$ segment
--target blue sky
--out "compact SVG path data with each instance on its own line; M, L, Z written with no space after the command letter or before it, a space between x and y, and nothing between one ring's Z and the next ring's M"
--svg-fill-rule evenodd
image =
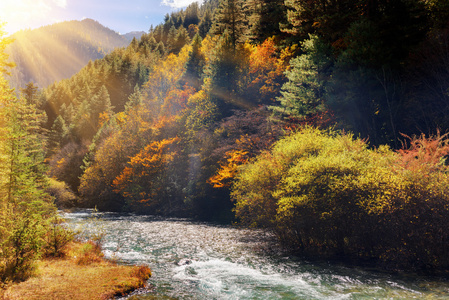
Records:
M3 30L10 34L23 29L32 29L58 22L72 20L81 20L85 18L90 18L98 21L105 26L122 34L132 31L148 31L151 25L157 25L161 23L165 14L185 7L196 0L0 0L0 22L6 22Z

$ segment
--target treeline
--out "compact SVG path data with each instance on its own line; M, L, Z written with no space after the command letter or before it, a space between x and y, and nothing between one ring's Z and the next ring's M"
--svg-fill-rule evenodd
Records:
M73 76L91 60L100 59L118 47L124 47L129 44L126 38L106 27L91 19L85 19L81 21L68 21L42 27L37 29L20 31L12 35L14 42L7 47L6 51L10 56L10 60L16 64L16 68L11 69L10 85L15 88L19 89L24 87L26 83L33 82L42 89L57 81Z
M435 0L424 2L415 0L373 1L344 0L315 2L299 0L262 1L221 0L194 4L181 11L166 16L164 21L127 47L89 64L77 75L35 94L39 104L47 113L49 176L65 182L80 195L79 201L59 199L61 204L96 207L102 210L129 211L140 213L195 217L207 220L231 220L235 215L245 224L272 228L284 243L303 253L356 256L422 268L447 268L445 240L447 168L444 163L448 141L436 131L448 128L449 72L447 59L449 32L447 0ZM422 133L438 135L434 138L406 139ZM338 132L352 132L357 138ZM310 129L307 125L325 130Z

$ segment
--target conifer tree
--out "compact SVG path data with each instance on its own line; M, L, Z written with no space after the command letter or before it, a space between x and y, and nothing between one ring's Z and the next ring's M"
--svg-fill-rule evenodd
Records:
M90 105L90 112L92 117L91 122L95 125L97 130L98 130L105 121L107 121L112 114L113 106L112 108L110 97L107 88L103 85L100 89L98 93L92 99Z
M175 39L175 43L174 47L173 52L177 54L181 49L183 47L189 42L189 34L187 30L182 26L180 26L177 31Z
M68 131L66 124L63 118L59 115L54 122L50 130L47 145L49 156L59 150L63 143L63 142L67 135Z
M212 17L212 13L210 9L207 9L202 18L198 28L199 29L199 33L203 39L206 36L211 28L213 23Z
M224 0L220 2L220 6L216 10L214 16L214 21L211 29L213 34L222 35L226 30L229 37L233 51L236 52L237 46L238 43L243 42L244 33L246 24L245 23L246 21L243 14L242 9L242 2L235 0Z
M248 27L245 35L251 40L254 40L258 42L262 42L268 38L274 36L281 36L280 24L285 24L287 21L286 17L287 13L287 10L283 0L248 0L244 2L244 6L243 6L246 17L248 20Z
M325 110L325 99L326 93L325 84L330 72L331 61L326 54L327 47L319 41L318 37L312 36L302 43L302 48L305 53L299 56L291 61L291 69L286 72L288 80L283 86L281 92L282 96L277 99L281 102L281 107L273 107L274 111L280 113L289 118L301 119L314 114Z
M174 52L174 51L176 48L176 39L177 31L174 25L172 25L167 36L167 41L166 43L168 52Z
M201 79L203 74L203 70L205 63L205 56L201 52L201 44L202 40L198 33L194 38L192 44L192 49L189 53L189 57L186 65L186 69L185 73L183 77L183 81L187 82L191 86L197 90L199 90L201 83Z
M127 112L134 107L141 104L143 99L143 96L141 90L137 84L134 88L134 92L133 92L128 99L128 101L125 105L125 112Z
M42 142L46 143L40 128L45 119L43 114L38 112L35 106L28 104L26 98L16 98L13 91L4 77L7 56L3 51L7 43L2 37L3 33L0 26L0 282L22 279L29 275L32 263L40 251L42 245L41 241L45 226L45 220L53 215L55 211L49 197L44 191L46 184L43 161L44 157Z
M235 50L234 40L227 30L225 30L216 47L214 52L214 56L207 69L207 75L211 80L211 90L212 98L217 106L223 117L228 116L231 112L231 110L237 108L237 103L235 102L238 91L239 63Z
M188 6L185 10L184 19L183 24L184 28L188 28L190 24L197 25L198 25L200 21L199 18L199 7L197 2L194 2Z
M41 103L39 103L39 99L38 86L37 86L32 82L30 82L26 84L26 87L21 89L22 94L23 96L26 100L28 104L33 104L39 107Z

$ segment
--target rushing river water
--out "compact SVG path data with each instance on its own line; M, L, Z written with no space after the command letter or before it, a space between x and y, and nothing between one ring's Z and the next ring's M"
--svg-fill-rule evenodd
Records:
M93 221L85 222L92 217L92 212L82 212L63 214L72 226L82 225L86 229L104 232L104 252L106 257L117 259L129 264L144 264L151 267L153 274L150 280L151 291L132 296L129 299L298 299L449 299L449 282L441 278L420 277L415 275L399 274L392 275L375 271L323 263L309 262L296 258L283 255L272 242L272 236L262 231L245 230L179 219L167 219L155 217L113 214L95 214L100 218Z

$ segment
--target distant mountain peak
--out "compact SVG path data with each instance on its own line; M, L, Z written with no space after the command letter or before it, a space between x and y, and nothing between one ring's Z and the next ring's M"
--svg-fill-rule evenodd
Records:
M121 35L126 38L129 42L133 40L133 38L140 39L142 35L146 33L147 32L141 31L134 31Z

